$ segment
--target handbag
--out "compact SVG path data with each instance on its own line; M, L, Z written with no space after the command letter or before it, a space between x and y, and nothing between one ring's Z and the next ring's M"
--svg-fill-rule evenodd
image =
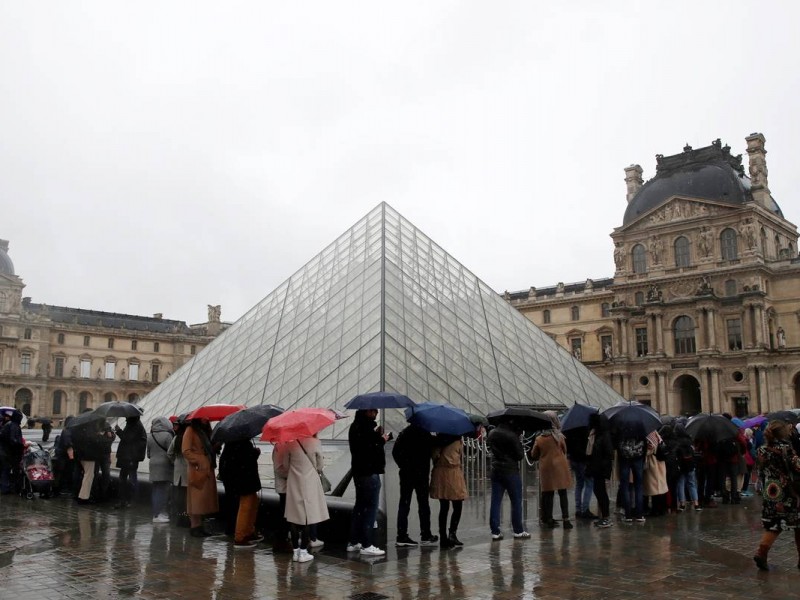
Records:
M321 486L322 486L323 493L328 493L331 491L332 487L331 483L325 475L323 471L318 471L318 475L320 479ZM298 440L298 444L301 448L311 464L316 470L316 465L311 459L302 444Z

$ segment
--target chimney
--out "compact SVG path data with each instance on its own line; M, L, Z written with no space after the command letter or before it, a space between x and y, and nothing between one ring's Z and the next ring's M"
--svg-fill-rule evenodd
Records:
M765 138L763 134L759 133L753 133L746 138L748 158L749 158L749 174L751 181L751 191L754 201L761 206L766 207L770 206L770 200L771 196L768 186L768 171L765 157L767 152L765 148Z
M625 173L625 179L627 190L626 198L628 203L630 203L642 186L643 182L642 175L643 171L640 165L636 164L632 164L624 169Z
M155 313L153 316L154 319L161 320L163 317L163 313Z
M7 253L9 246L9 241L0 239L0 250L6 251Z

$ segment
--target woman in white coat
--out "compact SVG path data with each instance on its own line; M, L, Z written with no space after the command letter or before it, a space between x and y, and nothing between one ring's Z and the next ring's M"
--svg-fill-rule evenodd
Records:
M287 474L285 519L290 523L292 544L294 549L293 560L300 562L313 561L313 557L307 550L309 543L309 525L328 520L329 516L325 497L320 480L319 471L323 466L317 464L319 455L316 451L316 445L309 439L300 439L287 444L283 460L284 470Z

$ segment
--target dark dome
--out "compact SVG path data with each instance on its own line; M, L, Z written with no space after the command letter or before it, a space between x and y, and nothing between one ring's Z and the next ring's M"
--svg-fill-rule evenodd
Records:
M734 157L730 156L728 147L721 148L718 141L708 147L694 150L687 146L682 154L666 157L657 155L657 174L639 190L627 207L622 224L626 225L675 196L702 198L733 205L742 205L753 200L750 190L750 179L744 175L744 170L741 164L741 156ZM782 217L781 209L770 197L771 203L770 210Z
M11 275L15 275L13 263L7 253L8 246L8 242L4 240L0 240L0 274Z

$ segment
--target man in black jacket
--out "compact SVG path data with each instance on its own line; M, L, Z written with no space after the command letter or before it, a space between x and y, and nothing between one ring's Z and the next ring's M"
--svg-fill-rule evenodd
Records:
M487 444L492 455L491 468L491 493L490 526L493 540L502 540L503 536L500 527L500 512L503 496L507 491L511 504L511 511L513 534L515 538L527 539L531 536L525 529L522 516L522 489L519 463L524 457L524 451L520 438L521 431L516 427L514 421L510 420L499 425L489 433Z
M416 492L422 544L433 544L438 542L438 536L431 533L430 520L431 513L429 504L430 470L433 441L430 433L411 423L398 436L392 451L393 457L399 468L400 494L397 519L397 532L396 547L418 546L417 542L408 536L408 517L410 510L412 495Z
M361 555L374 556L382 556L386 552L373 545L373 525L377 516L381 485L380 476L385 471L385 462L384 445L388 438L384 435L381 427L376 426L377 410L373 409L357 410L354 421L349 430L349 444L351 455L351 469L355 485L356 497L351 523L350 540L347 546L347 552L360 551Z
M117 450L117 466L120 470L119 477L119 501L115 508L126 508L130 506L136 492L138 481L138 463L145 459L147 443L147 434L138 416L126 417L126 426L124 430L116 426L115 431L120 440Z

